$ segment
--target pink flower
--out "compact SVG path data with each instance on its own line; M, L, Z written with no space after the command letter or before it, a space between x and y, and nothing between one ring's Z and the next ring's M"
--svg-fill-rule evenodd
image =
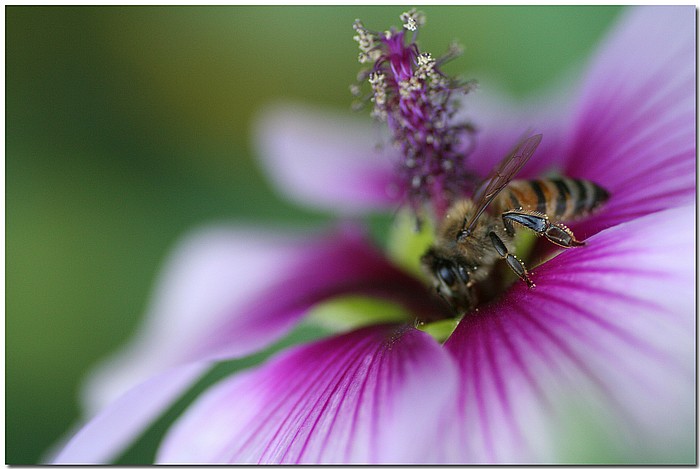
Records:
M543 143L520 176L535 176L555 167L568 176L592 179L611 192L605 209L571 227L588 246L563 252L532 270L535 291L518 282L495 301L464 317L443 345L409 323L393 322L362 326L322 340L288 348L260 366L223 379L199 396L167 433L158 452L157 462L403 463L692 462L694 457L695 429L695 10L691 7L641 7L627 11L590 62L579 86L569 102L509 105L474 93L466 97L467 110L453 122L475 122L479 142L466 161L474 173L484 176L527 127L544 133ZM263 349L290 332L318 302L349 294L368 295L399 304L417 318L439 318L445 310L421 279L392 264L357 227L344 225L327 234L291 236L240 227L211 227L194 234L178 248L166 269L148 318L131 345L105 365L89 383L92 417L65 445L53 462L106 462L113 458L216 361L242 357ZM395 176L389 153L375 148L369 124L288 105L267 112L257 133L264 165L287 196L342 214L359 214L378 209L396 209L397 195L410 183Z

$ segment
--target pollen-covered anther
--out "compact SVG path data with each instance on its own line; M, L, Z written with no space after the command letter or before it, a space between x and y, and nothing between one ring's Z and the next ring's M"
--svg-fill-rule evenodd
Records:
M432 204L438 216L442 215L449 204L451 198L467 191L469 183L464 163L465 155L460 146L463 141L468 141L473 127L453 120L453 112L456 108L453 92L457 90L462 91L462 84L444 75L440 69L446 58L435 59L431 54L420 51L416 42L416 34L408 35L406 30L414 31L425 24L425 16L413 9L400 16L405 28L392 28L384 32L368 32L359 21L354 24L363 62L375 58L372 68L358 75L358 81L367 81L370 85L370 100L373 104L371 114L376 119L388 123L392 136L392 144L403 156L400 175L406 190L404 196L417 213L425 203Z
M428 69L428 68L432 69L433 66L435 61L430 53L422 53L418 55L416 59L418 67L422 69Z
M419 80L415 77L411 77L411 78L407 80L403 80L398 83L399 87L399 93L401 97L405 99L410 97L412 93L421 90L422 86Z
M431 58L428 60L421 60L419 55L415 75L424 82L428 84L428 89L433 90L445 88L446 82L442 76L435 71L435 60Z
M368 80L372 88L373 92L373 96L372 100L376 106L383 107L386 102L387 92L385 78L385 74L378 72L369 75Z
M406 29L410 31L414 31L417 30L417 25L415 19L411 18L407 18L406 23L402 26Z
M376 41L376 36L367 30L358 18L353 24L353 28L358 34L352 37L357 42L361 52L358 56L358 62L363 63L374 62L381 56L381 52L378 47Z
M423 12L418 11L414 8L406 12L402 13L400 16L404 28L410 31L416 31L420 27L422 27L425 23L425 16Z
M360 52L358 55L358 62L363 63L372 63L376 62L381 55L381 51L377 49L373 49L367 52Z
M449 88L449 81L444 77L440 75L433 70L430 70L429 74L429 78L430 84L429 91L435 93L442 91Z

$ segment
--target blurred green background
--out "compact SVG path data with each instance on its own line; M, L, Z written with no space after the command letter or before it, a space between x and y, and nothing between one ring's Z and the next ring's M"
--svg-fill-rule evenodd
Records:
M34 464L80 415L77 395L82 377L98 360L118 348L138 325L159 268L176 240L194 226L214 220L254 220L283 227L322 223L326 218L280 200L259 169L250 142L250 120L264 104L279 99L292 99L349 112L351 98L348 88L360 67L351 25L359 17L372 30L399 24L402 7L6 7L6 464ZM510 91L521 96L547 87L569 67L584 60L621 10L613 7L423 7L429 19L420 39L421 49L439 56L454 38L465 47L465 55L448 65L447 71L478 79L481 71L497 76Z

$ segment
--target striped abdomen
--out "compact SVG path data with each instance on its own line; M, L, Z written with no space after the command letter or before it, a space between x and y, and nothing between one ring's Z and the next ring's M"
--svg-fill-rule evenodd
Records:
M520 208L527 211L535 211L546 214L552 219L564 221L586 215L603 203L609 198L609 193L597 184L587 180L563 178L550 178L552 179L529 180L512 180L498 196L494 203L497 210L502 211Z

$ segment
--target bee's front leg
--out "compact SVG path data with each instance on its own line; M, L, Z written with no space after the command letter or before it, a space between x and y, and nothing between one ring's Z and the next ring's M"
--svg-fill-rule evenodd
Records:
M507 211L502 214L502 218L506 227L512 227L513 222L517 223L538 233L545 236L549 241L559 246L566 248L581 246L586 243L577 240L569 228L562 224L558 223L551 223L548 219L547 215L537 212L531 212L515 209Z
M533 288L536 286L529 277L526 269L523 263L513 255L508 252L507 248L501 239L495 232L491 231L489 234L491 241L498 254L504 259L508 265L522 280L526 282L529 288Z

